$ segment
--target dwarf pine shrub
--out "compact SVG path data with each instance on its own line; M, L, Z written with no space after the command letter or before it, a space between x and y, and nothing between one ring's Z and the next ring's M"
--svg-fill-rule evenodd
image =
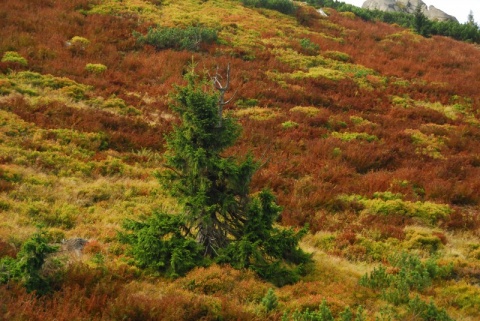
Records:
M24 242L16 258L7 257L0 259L0 283L8 283L10 280L18 282L24 286L28 292L35 292L40 295L48 293L51 289L51 282L50 278L42 273L42 269L48 255L58 250L58 248L48 244L48 239L45 231L39 231L32 236L31 238Z
M137 42L141 44L146 44L154 46L158 50L171 49L178 50L199 51L201 44L209 44L217 42L218 38L217 31L214 29L197 26L190 26L184 29L174 27L172 28L168 27L150 28L145 36L135 31L133 35L137 38Z
M376 268L369 274L366 274L360 278L359 284L373 289L382 289L391 286L403 285L403 281L408 286L408 290L412 289L422 291L431 285L434 279L445 278L449 277L453 268L451 265L445 266L439 266L434 259L429 259L424 262L423 263L417 255L403 253L390 257L389 262L393 267L398 269L398 273L394 274L389 274L383 265Z
M326 300L324 299L317 310L310 311L308 308L304 311L296 311L291 314L285 313L282 317L282 321L334 321L335 319L330 309L327 304ZM343 321L365 321L364 311L362 305L357 308L355 319L350 307L347 306L344 310L338 314L338 320Z
M270 288L264 297L261 302L262 304L265 308L267 312L269 312L277 308L278 304L278 300L273 289L271 288Z
M293 1L289 0L242 0L242 3L246 6L260 8L264 8L278 11L285 14L291 14L295 13L296 9L295 5L294 5Z
M446 278L451 274L452 266L440 266L432 259L422 262L418 256L406 253L401 254L390 257L389 262L393 268L394 273L388 273L386 268L382 266L375 268L370 274L366 274L360 278L359 284L370 288L376 290L380 291L380 296L386 301L396 306L404 304L411 304L410 294L412 290L422 292L432 285L434 279ZM434 309L430 308L432 314L437 313L444 314ZM438 320L436 319L424 318L424 320ZM417 301L412 304L418 307ZM426 310L427 309L421 306L421 309ZM411 309L420 309L417 307Z
M302 49L306 54L312 55L316 55L318 54L320 49L319 45L311 41L310 39L306 38L302 38L299 42Z
M408 302L408 311L415 316L419 316L422 320L429 321L453 321L453 319L448 315L444 309L440 309L436 306L434 302L432 301L428 304L422 300L418 296L414 296L416 297L412 299Z

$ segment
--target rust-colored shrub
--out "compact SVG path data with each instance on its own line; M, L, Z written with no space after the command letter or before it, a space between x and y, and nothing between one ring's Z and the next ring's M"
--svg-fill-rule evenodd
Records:
M0 240L0 258L7 256L14 258L16 257L18 251L17 250L13 245L1 239Z
M60 102L53 102L46 104L33 107L21 98L16 98L7 102L0 102L0 107L9 109L27 122L32 122L42 128L71 128L85 132L105 132L108 138L108 147L114 149L121 151L129 151L146 147L160 149L163 143L162 131L159 126L153 126L137 118L133 118L115 115L104 111L97 111L93 113L89 110L70 107Z
M447 220L442 224L445 228L453 230L468 230L475 231L480 228L480 213L474 209L467 208L463 210L459 209L450 214Z

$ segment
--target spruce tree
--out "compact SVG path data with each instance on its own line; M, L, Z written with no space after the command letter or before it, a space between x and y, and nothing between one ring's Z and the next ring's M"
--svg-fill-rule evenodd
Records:
M240 126L235 120L223 111L224 95L229 83L229 68L227 74L227 85L221 86L218 74L212 79L198 77L192 65L190 71L185 75L186 85L177 87L171 108L180 118L180 122L166 138L165 169L155 174L165 190L177 199L183 210L174 222L180 233L152 233L153 222L160 227L168 216L161 215L141 223L129 222L125 227L132 232L122 237L126 242L131 244L136 261L142 265L165 271L168 262L156 263L154 258L171 260L175 251L187 258L196 260L198 266L205 261L197 257L197 249L189 242L194 240L200 247L204 258L210 261L230 264L237 268L249 268L254 270L261 276L279 285L295 282L303 271L304 264L310 261L310 256L299 249L298 242L305 233L306 229L296 232L292 229L282 229L274 226L281 209L276 203L273 195L266 190L253 197L250 194L250 183L258 166L251 156L247 155L241 160L231 156L225 156L225 151L235 143L240 134ZM165 242L169 235L175 235L175 242ZM149 238L139 237L148 230ZM150 236L161 238L163 242L157 242ZM191 241L179 242L179 236ZM181 252L175 249L178 244L182 246ZM174 269L175 274L186 270Z
M222 153L234 144L240 133L240 127L232 118L219 113L218 95L214 91L206 78L200 79L193 68L185 76L187 82L186 86L177 89L171 109L179 115L181 122L167 138L165 161L166 170L157 175L161 183L170 194L179 200L184 209L184 214L189 233L205 248L205 255L212 257L218 255L218 250L227 246L230 239L240 237L247 218L247 210L249 202L249 184L257 166L251 157L247 156L245 160L239 161L232 157L223 157Z
M431 23L422 11L422 8L420 4L416 7L414 14L414 18L413 25L415 32L416 32L420 35L427 37L430 35L430 27Z

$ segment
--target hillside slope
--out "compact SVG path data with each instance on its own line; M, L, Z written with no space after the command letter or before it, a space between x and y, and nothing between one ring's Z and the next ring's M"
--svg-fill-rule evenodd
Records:
M0 257L14 256L20 246L42 223L52 244L73 236L91 239L82 256L61 257L67 268L55 283L55 294L39 299L12 284L0 285L2 319L16 320L114 320L123 319L161 320L266 320L295 319L293 311L315 310L325 300L336 319L348 305L355 312L361 305L367 320L430 320L416 296L438 313L443 308L454 320L477 320L480 316L480 215L480 48L443 37L424 38L398 26L363 21L352 14L325 9L330 16L322 18L313 7L298 3L295 13L285 14L271 9L247 7L235 0L180 1L114 0L21 0L0 2L0 158ZM314 256L315 266L300 283L275 289L279 306L268 312L261 300L272 285L258 279L252 272L217 266L196 269L175 281L146 273L133 266L127 250L116 238L124 219L148 217L157 208L176 213L180 207L162 191L152 173L162 169L163 137L177 121L168 107L172 91L193 59L200 73L231 65L233 103L226 107L241 122L244 133L230 155L252 154L264 164L253 179L254 192L269 186L284 209L279 224L298 227L308 224L310 232L301 245ZM196 43L194 51L165 48L139 39L158 27L186 29L191 26L216 32L217 41ZM382 286L375 286L364 276L384 275Z

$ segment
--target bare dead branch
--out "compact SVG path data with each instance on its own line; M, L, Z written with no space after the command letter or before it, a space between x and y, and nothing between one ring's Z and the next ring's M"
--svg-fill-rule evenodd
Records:
M226 84L222 85L223 78L219 71L219 65L216 66L215 74L212 78L212 82L215 89L219 91L218 108L218 113L219 121L217 127L222 127L223 111L223 106L224 106L232 101L236 94L236 90L231 99L225 100L225 93L229 90L230 86L230 63L228 63L225 77L226 77L225 83Z

